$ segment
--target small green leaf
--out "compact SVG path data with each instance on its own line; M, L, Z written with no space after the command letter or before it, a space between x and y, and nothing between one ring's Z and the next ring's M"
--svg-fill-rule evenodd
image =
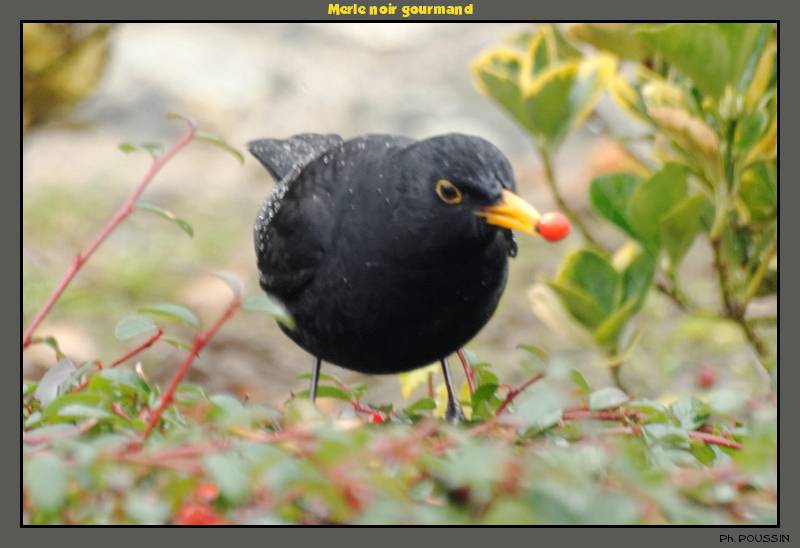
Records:
M654 253L659 249L661 242L661 221L671 210L685 199L687 195L687 172L684 166L673 163L668 163L647 181L636 187L631 197L628 209L627 217L637 239L644 244L647 249Z
M81 404L70 404L60 408L57 413L57 415L63 417L86 418L106 418L111 416L111 414L101 408L88 406Z
M621 282L620 275L606 259L595 251L587 249L578 249L567 257L559 270L555 282L549 284L559 295L564 305L575 318L585 325L593 328L601 323L613 310L619 301L621 294Z
M650 53L649 48L635 31L643 25L640 23L579 23L570 27L567 33L568 37L587 43L599 49L611 52L619 57L639 61L644 60Z
M773 161L756 163L744 172L741 178L739 190L739 195L746 205L753 219L759 221L775 218L778 208L778 185Z
M141 335L154 332L158 327L151 318L139 315L131 315L120 320L115 329L115 336L118 341L126 341Z
M641 26L637 34L647 45L691 79L702 92L716 99L721 99L727 86L743 93L753 75L753 70L763 50L772 25L763 23L676 23L674 24Z
M317 398L332 398L347 401L351 401L352 398L350 394L340 388L326 385L319 385L317 388ZM309 390L307 389L296 393L295 396L305 398L309 397Z
M210 143L224 150L234 156L240 163L244 163L244 156L236 149L227 143L221 138L218 136L204 132L197 132L193 138Z
M148 152L153 158L156 158L164 153L164 148L162 144L158 143L151 142L141 143L140 148Z
M628 395L618 388L614 387L604 387L591 393L589 399L589 408L592 410L600 410L617 407L629 400Z
M537 358L542 362L546 363L549 358L547 352L540 348L534 345L530 344L518 344L517 348L524 350Z
M228 453L226 454L216 454L205 457L204 462L205 467L211 477L218 486L222 495L234 503L241 502L246 499L249 492L250 484L250 480L246 472L247 468L246 463L243 458L235 453Z
M591 388L582 373L576 368L572 368L570 371L570 379L579 387L581 394L588 394L591 392Z
M151 212L176 225L188 235L193 238L194 232L192 225L186 221L177 217L174 213L164 209L157 205L142 201L137 201L135 207L139 210L143 210Z
M137 312L144 314L155 316L168 320L182 323L193 326L198 326L200 321L196 314L186 307L177 304L169 303L158 303L137 308Z
M24 467L25 488L34 505L43 510L52 512L58 510L65 501L67 492L67 475L63 461L56 454L48 453L31 458Z
M710 415L710 411L708 407L696 398L688 396L678 400L671 405L671 410L673 415L679 422L681 427L687 430L694 430L706 422Z
M278 321L290 329L294 329L294 321L291 315L285 307L278 301L263 294L246 296L242 307L248 310L263 312L272 316Z
M162 341L171 345L177 348L185 350L191 350L193 346L191 342L187 341L184 339L174 336L166 335L161 338Z
M413 403L404 409L408 413L416 413L418 412L432 410L436 408L436 404L434 400L430 398L422 398L417 400Z
M702 219L704 211L712 207L706 197L700 194L695 194L677 205L664 216L661 222L661 240L668 254L673 268L677 267L692 244L696 236L702 229Z
M136 146L126 142L118 145L119 150L123 152L124 153L128 154L135 151L139 149L140 148Z
M620 173L596 177L590 184L590 200L593 207L598 213L619 227L631 236L637 237L628 220L627 214L629 203L634 191L641 183L640 179L630 174Z

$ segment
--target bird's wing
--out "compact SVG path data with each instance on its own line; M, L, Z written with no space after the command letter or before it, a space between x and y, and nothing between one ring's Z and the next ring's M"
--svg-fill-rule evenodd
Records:
M327 151L342 144L343 140L337 135L301 134L286 140L262 139L249 143L248 148L278 182L274 190L264 202L258 215L254 229L256 252L260 274L260 284L264 290L279 297L286 297L296 292L312 279L323 252L323 244L331 227L328 222L331 212L313 201L300 199L284 201L284 196L306 167ZM281 209L281 216L275 215Z
M327 150L339 145L344 141L340 136L333 134L319 134L310 133L297 135L285 140L277 139L261 139L248 142L248 149L262 164L270 173L276 181L282 181L293 172L298 172L315 158Z

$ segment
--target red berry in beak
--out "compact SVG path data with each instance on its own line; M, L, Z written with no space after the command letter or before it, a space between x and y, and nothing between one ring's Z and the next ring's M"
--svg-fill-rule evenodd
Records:
M536 228L539 234L545 239L553 242L558 241L566 237L571 232L571 223L561 212L550 212L544 214L539 221Z

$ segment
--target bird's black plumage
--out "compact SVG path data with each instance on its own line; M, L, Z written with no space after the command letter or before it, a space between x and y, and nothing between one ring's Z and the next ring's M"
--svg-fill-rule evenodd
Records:
M485 325L495 310L507 279L507 257L516 250L508 229L491 226L473 212L500 201L503 189L515 190L510 163L496 147L481 138L453 133L420 141L389 135L369 135L346 141L335 135L303 134L287 140L261 140L250 143L249 149L279 182L262 207L255 224L255 240L261 286L269 295L281 301L294 318L295 329L283 328L289 337L314 356L346 368L367 373L393 373L411 370L443 358L462 347ZM460 204L447 204L437 195L436 183L444 178L461 192Z
M337 135L303 134L284 140L264 139L251 142L248 147L278 183L261 207L255 225L255 243L261 288L284 305L294 319L294 328L281 327L286 334L315 357L309 396L314 399L322 359L352 370L375 374L407 371L440 360L448 393L447 419L462 419L446 358L473 338L492 316L505 286L508 272L508 257L517 254L511 228L536 235L541 217L537 210L514 194L515 184L510 163L496 147L482 138L459 134L447 134L420 141L392 135L368 135L345 141Z

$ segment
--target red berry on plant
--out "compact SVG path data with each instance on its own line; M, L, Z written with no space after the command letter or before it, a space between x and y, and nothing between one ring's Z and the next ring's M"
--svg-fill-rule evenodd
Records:
M383 423L385 420L382 414L381 414L377 412L373 412L370 416L369 418L369 422L372 423Z
M696 383L703 388L709 388L716 384L718 377L717 371L715 367L709 364L704 364L696 372Z
M214 483L204 483L199 485L198 485L195 491L197 498L207 501L211 501L215 499L219 496L219 491L217 487Z
M175 524L178 525L221 525L226 523L225 519L212 507L205 503L187 502L179 509Z
M558 241L564 238L570 233L571 227L570 221L561 212L548 212L543 215L539 221L536 228L540 235L545 239L549 241Z

